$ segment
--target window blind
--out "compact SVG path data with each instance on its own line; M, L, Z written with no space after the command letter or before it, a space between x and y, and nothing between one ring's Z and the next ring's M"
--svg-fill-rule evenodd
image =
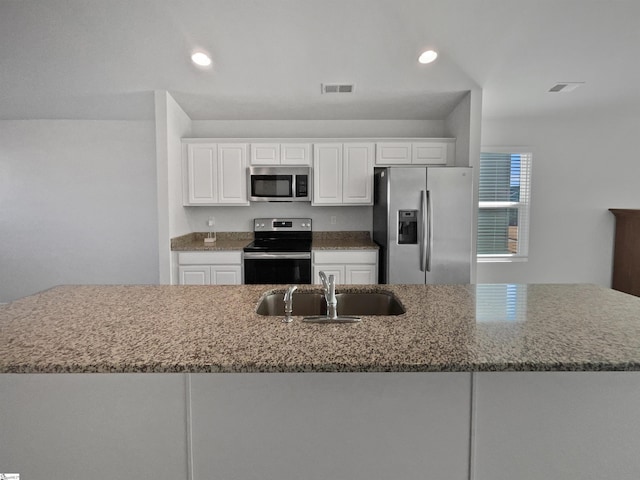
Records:
M512 152L482 152L480 157L479 180L479 202L477 244L478 260L493 260L526 259L528 254L529 218L531 171L532 153Z

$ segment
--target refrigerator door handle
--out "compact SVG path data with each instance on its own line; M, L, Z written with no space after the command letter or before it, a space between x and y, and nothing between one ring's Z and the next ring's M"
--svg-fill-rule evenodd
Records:
M428 230L426 245L427 243L426 266L426 271L431 272L431 261L433 246L433 203L429 189L426 192L427 223L427 232Z
M428 226L427 213L428 206L427 195L427 191L423 190L421 192L421 217L420 240L420 271L427 271L427 251L428 237L427 230Z

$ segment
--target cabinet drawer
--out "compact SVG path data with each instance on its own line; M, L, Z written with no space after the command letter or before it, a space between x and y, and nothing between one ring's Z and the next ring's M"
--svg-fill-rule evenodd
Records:
M212 264L221 265L230 264L241 265L242 261L242 252L238 251L220 251L218 252L179 252L178 257L178 263L181 265L203 265Z
M377 261L378 250L322 250L322 251L313 251L313 264L375 264Z

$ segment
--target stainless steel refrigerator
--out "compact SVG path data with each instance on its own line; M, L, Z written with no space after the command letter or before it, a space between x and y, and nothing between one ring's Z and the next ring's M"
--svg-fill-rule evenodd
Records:
M388 167L375 169L375 179L373 217L373 239L380 247L379 270L379 282L393 284L444 284L469 283L471 272L471 245L473 200L472 193L472 169L468 167L435 167Z

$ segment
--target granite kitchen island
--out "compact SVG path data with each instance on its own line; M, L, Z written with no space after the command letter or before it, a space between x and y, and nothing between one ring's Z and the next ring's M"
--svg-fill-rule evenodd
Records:
M61 286L3 306L0 315L0 472L19 472L26 478L45 478L53 472L64 478L309 478L445 478L450 479L639 478L640 466L636 453L640 445L640 298L592 285L553 285L345 286L342 291L384 290L397 296L407 313L395 316L364 316L361 323L317 325L258 315L255 308L264 292L284 291L284 286Z

